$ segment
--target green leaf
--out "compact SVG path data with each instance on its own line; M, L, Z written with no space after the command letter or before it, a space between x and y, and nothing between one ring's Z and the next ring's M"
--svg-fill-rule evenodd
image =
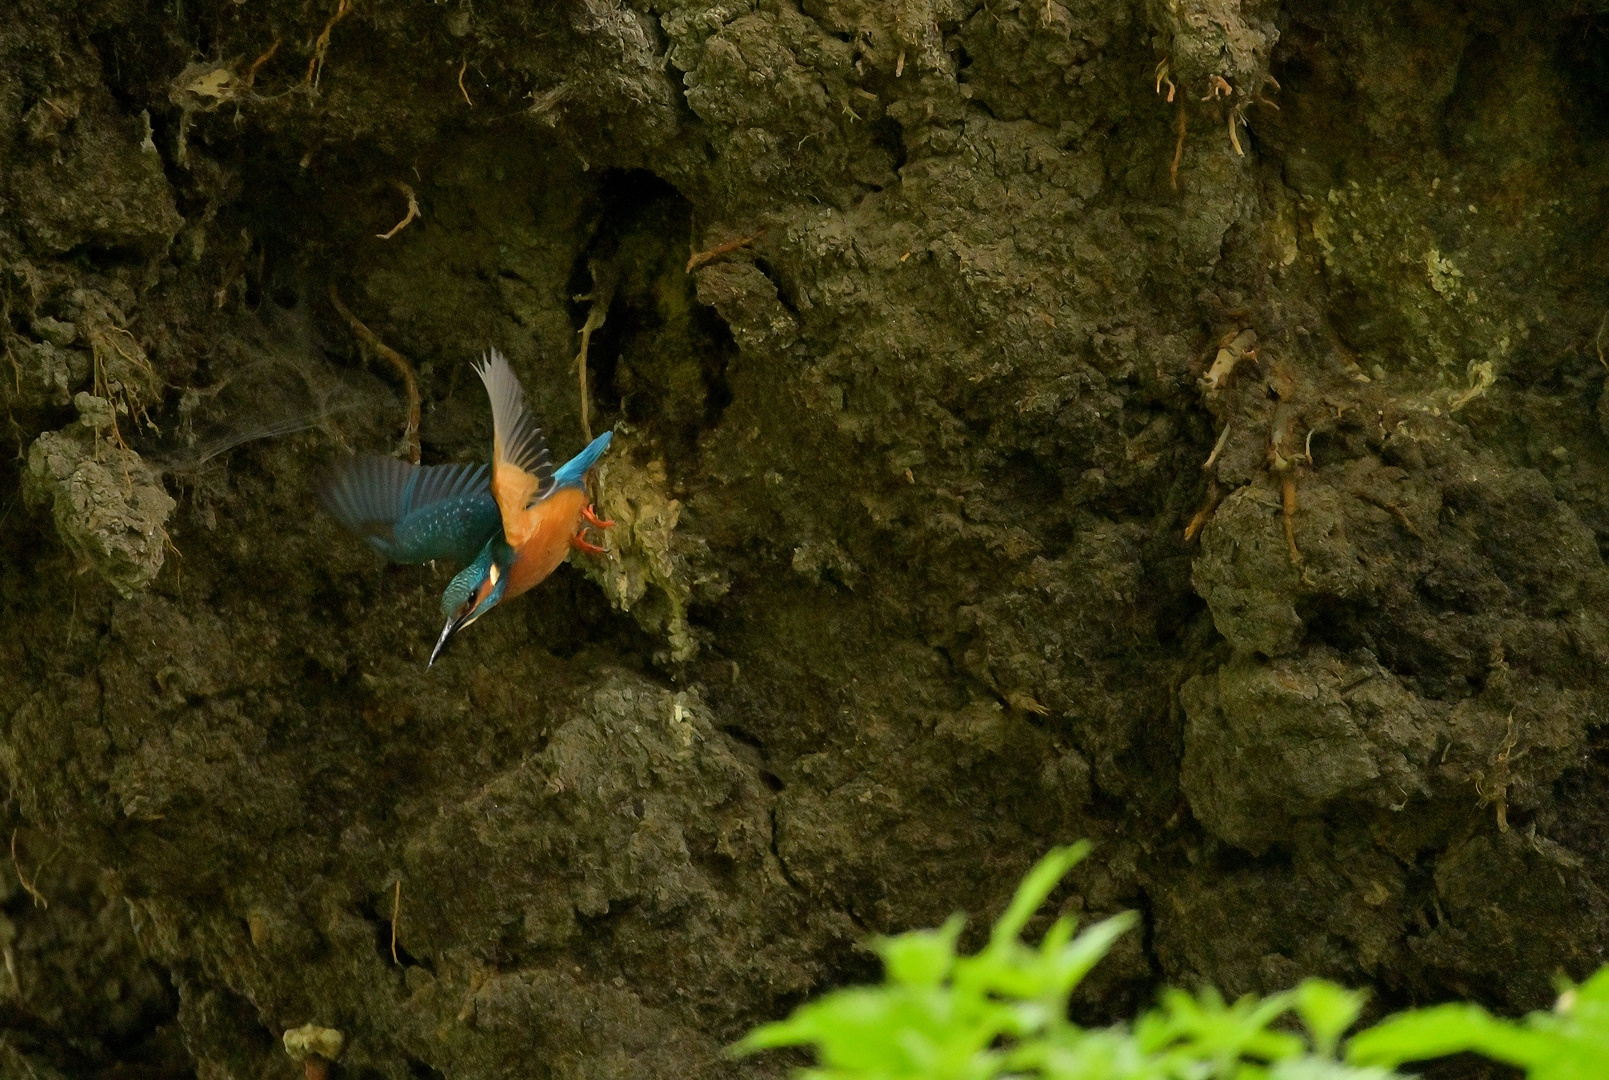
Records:
M1075 844L1051 849L1030 871L1019 886L1011 904L993 927L990 944L991 949L1015 942L1026 923L1068 871L1087 856L1092 848L1090 841L1081 841Z
M1050 991L1063 999L1110 950L1119 937L1138 924L1138 915L1133 912L1121 912L1089 927L1070 943L1048 958L1052 973Z
M950 973L955 961L955 945L965 924L965 917L956 913L938 930L915 931L875 941L874 948L881 955L890 980L909 986L932 987L939 985Z
M1350 1039L1346 1059L1353 1064L1381 1064L1393 1067L1404 1062L1434 1058L1473 1050L1499 1061L1521 1066L1544 1061L1549 1055L1550 1039L1491 1017L1485 1010L1473 1004L1447 1004L1395 1015Z
M1327 1058L1334 1057L1340 1038L1356 1021L1367 998L1366 992L1347 990L1333 983L1319 979L1303 980L1295 992L1295 1006L1305 1025L1313 1035L1317 1054Z

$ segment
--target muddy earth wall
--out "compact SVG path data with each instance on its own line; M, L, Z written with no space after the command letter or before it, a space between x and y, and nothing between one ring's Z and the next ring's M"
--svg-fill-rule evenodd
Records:
M479 0L8 0L0 28L0 394L9 464L0 468L0 758L11 859L0 887L0 1071L9 1076L295 1076L279 1036L310 1021L345 1034L344 1076L781 1076L787 1060L724 1061L721 1046L819 989L874 974L867 935L999 911L1017 876L1050 844L1088 836L1099 846L1054 905L1092 917L1134 907L1144 921L1083 991L1082 1016L1110 1020L1170 981L1267 992L1314 973L1375 988L1380 1008L1458 995L1521 1011L1607 959L1609 417L1609 6L1599 0L1373 4L1357 0ZM341 452L403 452L404 391L354 319L417 370L425 462L482 460L490 425L470 361L491 344L508 353L560 458L609 425L618 437L596 483L612 546L480 621L427 673L448 566L388 567L320 510L313 492ZM574 358L588 328L586 416Z

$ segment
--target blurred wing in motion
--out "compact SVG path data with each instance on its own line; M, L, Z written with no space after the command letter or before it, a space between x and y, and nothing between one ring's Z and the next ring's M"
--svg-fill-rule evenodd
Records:
M501 529L501 518L488 483L488 468L484 465L417 466L389 457L362 455L342 460L321 490L322 502L343 525L362 536L377 551L392 561L418 563L444 558L463 565L472 562L489 539Z

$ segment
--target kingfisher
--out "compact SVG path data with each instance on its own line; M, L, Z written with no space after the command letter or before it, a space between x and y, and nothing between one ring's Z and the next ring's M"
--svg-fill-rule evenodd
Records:
M611 442L612 432L605 432L555 470L545 439L526 405L522 388L505 357L494 347L475 369L490 396L494 433L490 464L421 466L378 455L358 455L342 460L322 489L322 500L336 518L388 560L415 564L442 558L466 565L445 588L440 605L446 621L426 667L431 667L458 633L502 602L527 591L550 575L573 547L597 555L605 550L587 540L587 530L612 528L614 522L598 518L587 496L585 476Z

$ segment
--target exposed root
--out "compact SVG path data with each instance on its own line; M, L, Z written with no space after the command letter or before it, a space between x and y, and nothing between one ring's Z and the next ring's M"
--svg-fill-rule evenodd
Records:
M1013 691L1005 694L1005 703L1019 712L1042 716L1049 716L1052 710L1040 702L1031 695L1020 691Z
M539 94L533 94L532 103L526 111L532 117L542 119L549 124L556 123L556 118L548 118L550 114L572 94L572 87L566 82L561 82L555 86Z
M387 232L376 234L377 238L384 240L390 239L417 218L422 218L422 213L419 208L416 194L410 186L403 182L393 180L392 185L407 198L407 207L405 216Z
M1495 366L1491 360L1471 362L1469 369L1473 384L1449 403L1449 412L1457 412L1474 400L1482 396L1495 384L1496 378Z
M164 549L171 552L174 556L182 560L182 552L178 548L165 528L159 525L157 529L162 538ZM176 573L178 569L176 566Z
M1282 496L1282 510L1285 533L1289 548L1290 560L1293 565L1301 564L1302 557L1296 543L1294 532L1294 521L1297 510L1297 497L1294 477L1289 472L1281 476Z
M1214 74L1208 77L1208 93L1200 99L1204 102L1222 98L1233 97L1233 87L1220 75Z
M280 47L282 39L276 36L271 46L253 61L242 80L244 87L249 88L253 85L259 69L275 55Z
M906 51L902 48L897 59L895 70L895 77L898 78L902 77L906 56Z
M20 397L22 392L21 383L21 368L18 362L8 339L5 344L5 352L7 358L10 362L14 372L14 380L17 396Z
M476 1009L476 996L482 987L491 978L491 973L482 969L475 971L472 975L463 1001L463 1005L456 1018L459 1023L466 1022Z
M1415 526L1402 507L1385 501L1365 492L1353 492L1355 497L1391 514L1408 533L1417 539L1424 541L1424 536Z
M1595 336L1595 345L1598 358L1600 362L1605 368L1609 368L1609 361L1605 360L1604 343L1605 328L1609 326L1609 311L1606 311Z
M1269 379L1270 389L1274 390L1278 398L1273 410L1266 454L1270 469L1280 479L1283 523L1292 565L1298 564L1303 560L1295 539L1295 517L1298 507L1294 470L1302 460L1302 455L1296 453L1287 458L1285 448L1292 433L1298 415L1290 403L1295 388L1290 376L1277 363Z
M1224 489L1215 479L1209 482L1208 498L1188 523L1184 532L1184 539L1188 542L1195 540L1205 526L1211 519L1224 496Z
M1480 808L1494 804L1497 824L1500 832L1507 832L1509 827L1507 819L1507 792L1511 784L1510 763L1527 751L1515 756L1512 752L1517 742L1512 710L1507 719L1507 731L1503 742L1491 760L1493 772L1489 779L1484 772L1475 772L1474 780Z
M1245 156L1238 138L1237 127L1245 125L1245 120L1240 105L1229 108L1228 126L1230 139L1237 156Z
M400 965L397 948L397 928L400 909L400 894L401 880L400 875L395 883L395 887L392 920L391 919L390 950L394 964Z
M580 332L581 343L576 362L577 366L581 412L581 418L585 440L590 443L592 436L590 424L590 399L588 381L587 355L592 332L602 325L605 316L599 313L607 309L602 305L594 305Z
M1156 78L1155 83L1155 92L1160 95L1162 86L1165 82L1168 89L1166 100L1169 104L1173 102L1176 94L1176 87L1170 77L1170 68L1169 61L1165 58L1158 62L1155 71Z
M20 883L24 889L31 897L35 906L48 909L48 900L23 872L17 850L17 838L18 830L14 828L11 838L10 845L11 858Z
M147 358L131 333L108 318L90 320L86 334L91 344L92 366L92 394L111 402L110 423L113 440L120 451L126 452L119 455L127 488L132 491L132 476L129 466L128 446L117 418L119 411L129 416L137 425L145 414L135 387L129 386L129 369L122 369L114 375L109 367L118 357L131 368L133 376L148 380L154 379L154 373ZM125 348L117 335L121 335L134 343L134 353ZM99 430L96 431L96 456L99 457Z
M576 297L577 300L588 299L591 303L587 318L579 332L580 346L576 361L578 375L582 423L585 440L590 443L592 436L590 424L590 397L588 383L588 366L587 362L591 335L605 323L618 277L613 272L601 276L595 264L591 269L595 287L590 294Z
M725 255L749 245L763 236L766 230L762 228L754 234L729 240L701 252L693 252L685 268L685 272L690 274L696 269Z
M473 103L468 94L464 84L464 75L467 69L467 57L461 65L457 80L458 87L467 105L473 108Z
M411 463L418 465L421 459L421 448L419 436L419 427L421 415L421 400L413 367L402 355L385 344L350 311L342 301L332 281L328 291L333 306L346 319L355 335L373 350L390 362L404 381L409 403L408 421L405 430L405 437L409 448Z
M1214 362L1200 382L1201 388L1209 394L1221 389L1237 365L1243 360L1256 360L1256 349L1257 335L1254 330L1248 329L1235 334L1222 344L1218 350Z
M329 47L331 33L336 24L348 14L352 6L352 0L338 0L337 9L314 42L313 53L310 59L303 84L316 91Z
M1187 127L1187 118L1184 100L1181 96L1179 100L1176 147L1170 166L1170 183L1172 190L1178 190L1178 172L1184 145Z
M1227 443L1232 427L1232 422L1226 422L1223 430L1218 438L1212 451L1202 466L1202 470L1210 472Z

